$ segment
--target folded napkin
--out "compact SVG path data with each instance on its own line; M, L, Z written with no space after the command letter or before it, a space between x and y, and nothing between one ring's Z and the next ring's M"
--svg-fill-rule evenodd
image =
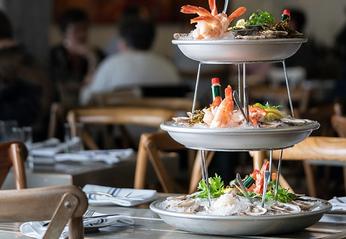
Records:
M83 187L83 190L86 194L90 205L114 205L114 204L122 206L133 206L148 202L153 200L156 198L157 194L156 190L135 189L125 188L115 188L88 184Z
M133 149L118 149L114 150L93 150L81 151L73 153L68 153L56 154L54 158L56 162L68 161L83 162L91 162L100 161L104 162L108 164L114 164L124 160L130 159L133 155L134 153Z
M112 215L103 214L95 212L89 209L83 217L83 224L85 230L89 230L110 227L121 227L134 225L134 221L130 216L116 214ZM20 232L26 236L34 238L42 238L48 227L49 221L36 221L32 222L26 222L20 225ZM66 226L63 231L60 237L61 239L68 238L68 226Z
M346 196L344 197L335 197L328 201L332 204L332 207L331 212L324 214L322 218L321 217L320 222L334 223L338 223L345 224L346 220Z
M330 210L335 211L345 211L346 213L346 196L342 197L335 197L328 201L332 204L332 209Z
M59 153L63 152L75 147L76 145L80 145L80 143L81 143L79 138L76 137L67 142L54 144L48 144L42 143L41 145L39 144L35 146L30 151L30 155L32 155L34 157L52 157ZM40 146L42 147L37 147Z
M32 143L30 147L30 150L35 149L49 147L53 147L57 146L60 142L60 140L56 138L51 138L49 139L48 139L44 141Z

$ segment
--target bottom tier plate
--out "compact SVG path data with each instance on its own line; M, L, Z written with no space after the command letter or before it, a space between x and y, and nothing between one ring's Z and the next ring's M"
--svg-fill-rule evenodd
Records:
M310 135L312 131L319 128L319 123L315 121L307 121L304 125L296 126L290 126L278 128L215 128L217 129L179 126L172 122L166 122L161 125L161 129L167 131L174 140L188 148L202 150L220 151L253 150L260 150L281 149L290 147L300 142Z
M299 231L318 222L324 213L328 212L331 208L331 204L326 201L318 199L321 202L319 206L310 211L287 215L263 216L211 216L172 212L161 208L161 202L165 199L161 199L154 202L150 205L150 209L157 214L168 224L182 230L194 233L216 235L256 235L279 234L289 233Z

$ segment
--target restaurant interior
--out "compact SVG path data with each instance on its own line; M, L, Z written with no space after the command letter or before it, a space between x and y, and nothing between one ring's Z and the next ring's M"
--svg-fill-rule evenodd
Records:
M280 233L292 238L346 238L346 0L327 1L219 0L0 0L0 184L0 238L212 238L274 235L267 238L281 238ZM307 209L301 205L289 206L292 200L316 203ZM247 219L254 216L267 219Z

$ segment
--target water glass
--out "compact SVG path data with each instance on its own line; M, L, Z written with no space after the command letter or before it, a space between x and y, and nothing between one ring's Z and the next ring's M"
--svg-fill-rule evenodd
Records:
M67 145L66 153L67 152L75 152L83 150L83 146L81 138L82 134L83 126L84 125L80 123L76 123L72 125L65 123L65 129L64 140Z
M7 120L9 121L0 121L0 142L4 142L14 140L16 140L17 135L14 135L13 130L13 128L17 127L18 125L16 121L12 120Z

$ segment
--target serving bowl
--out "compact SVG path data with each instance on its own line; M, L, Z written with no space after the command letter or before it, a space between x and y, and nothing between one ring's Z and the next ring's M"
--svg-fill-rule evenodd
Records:
M303 43L308 40L305 38L281 38L277 39L260 39L248 40L244 39L224 40L172 40L173 44L177 45L184 55L191 59L208 64L223 64L247 62L281 61L295 54Z
M323 214L329 211L332 207L329 202L319 199L308 197L305 198L319 201L319 205L311 211L302 212L293 214L279 215L246 216L213 216L193 214L189 213L173 212L162 208L161 204L164 199L160 199L151 203L150 208L153 212L157 213L166 223L178 229L194 233L214 235L225 235L229 236L240 235L254 235L281 234L299 231L319 221Z
M291 126L276 128L254 128L250 127L244 128L207 128L195 127L181 126L171 121L161 123L160 128L168 133L174 140L188 148L200 150L223 151L237 151L242 150L246 151L255 150L267 150L282 149L290 147L300 142L310 135L312 131L319 128L319 123L315 121L309 121L303 125L297 126Z

